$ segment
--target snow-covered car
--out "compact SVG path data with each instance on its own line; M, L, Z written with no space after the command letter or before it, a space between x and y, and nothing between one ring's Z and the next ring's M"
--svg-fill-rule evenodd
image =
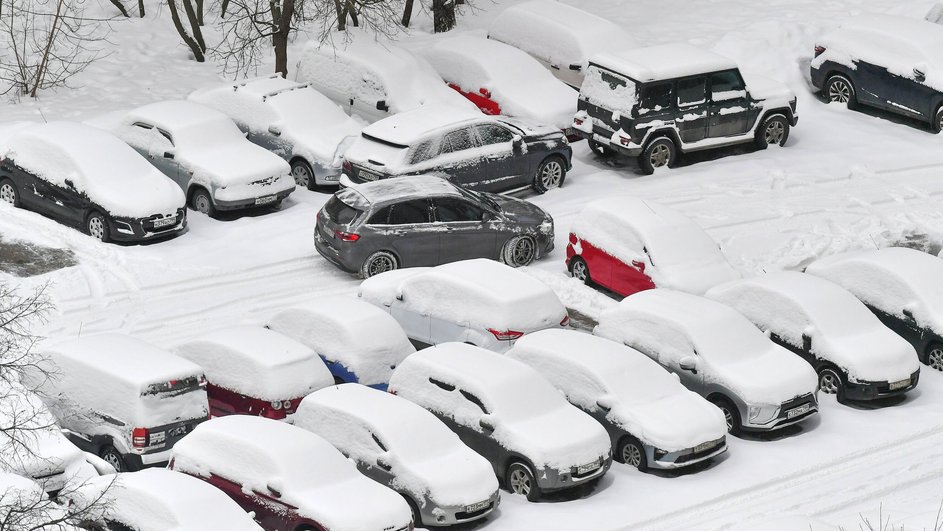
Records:
M579 88L583 81L589 58L597 53L635 48L638 44L625 30L611 21L555 0L532 0L513 5L497 15L488 30L488 38L509 44L530 54L562 81L575 88Z
M943 26L928 21L888 15L860 15L849 19L833 30L817 39L810 67L812 84L816 90L821 92L827 101L845 104L851 109L859 105L873 107L929 123L934 132L939 133L943 127Z
M919 378L919 361L913 347L885 326L853 295L838 285L812 275L795 272L779 272L754 277L717 286L708 291L707 297L732 307L750 320L775 342L805 359L818 373L820 391L837 395L838 400L869 400L907 392L915 388Z
M535 370L514 359L463 343L446 343L420 351L406 359L394 373L390 383L390 392L417 404L433 413L458 435L462 442L490 461L495 475L512 493L525 496L529 501L536 501L545 493L573 488L593 482L604 475L612 463L609 436L599 423L567 402L561 394Z
M367 478L358 472L355 465L323 438L296 426L260 417L234 415L212 419L202 424L177 444L169 468L201 479L219 488L244 509L251 512L264 529L282 531L317 530L346 531L411 531L413 527L410 507L398 493Z
M343 172L351 183L362 183L382 179L425 174L438 175L464 187L487 192L500 192L531 187L539 193L562 186L567 172L571 169L572 150L563 132L553 126L536 124L505 117L489 117L475 111L429 105L386 118L366 127L359 138L353 142L344 155Z
M263 531L250 515L221 491L205 482L185 474L165 469L149 469L96 478L69 494L70 509L80 509L84 528L96 531L166 531L170 530L185 531L209 530L213 529L229 531Z
M229 117L219 111L193 102L176 100L154 103L137 108L117 119L117 123L103 123L116 135L138 151L152 164L179 185L186 195L188 204L195 210L211 216L218 212L266 206L276 206L294 190L295 186L288 163L278 156L250 142Z
M260 326L250 325L224 328L207 333L180 345L175 350L176 354L197 364L203 369L207 383L206 387L211 415L247 414L280 420L293 413L302 399L310 393L334 384L332 375L314 350L284 335Z
M81 229L100 241L143 241L179 234L186 226L185 198L177 187L130 148L112 135L93 127L72 122L6 124L0 130L0 201L37 212Z
M581 90L572 129L590 142L591 149L603 154L616 152L637 159L643 174L652 174L657 168L672 167L682 153L752 142L756 148L763 149L770 145L785 146L791 127L797 124L796 96L784 83L754 75L745 81L736 63L730 59L691 44L669 44L624 51L598 54L592 58Z
M544 330L522 337L506 355L532 367L565 395L568 401L600 422L609 434L614 459L644 471L648 469L677 469L707 460L726 452L726 426L723 414L712 404L688 389L655 362L636 350L610 340L573 330Z
M549 287L533 277L492 260L476 259L450 263L430 268L411 268L383 273L362 281L358 295L394 317L410 339L419 344L432 345L448 342L465 342L499 352L510 349L516 340L528 333L549 328L566 327L570 324L567 310Z
M277 74L270 77L201 89L190 94L188 99L219 110L231 118L250 141L278 155L290 163L292 176L297 186L313 190L318 185L336 185L340 178L343 151L360 132L362 128L356 121L342 111L338 105L310 86L287 80Z
M885 325L908 341L914 347L921 362L936 370L943 371L943 264L943 260L920 251L897 247L874 250L843 253L822 258L807 267L806 272L834 282L852 293L872 311Z
M671 372L679 376L683 384L719 407L724 414L729 432L736 435L744 431L773 431L807 419L818 412L816 373L809 365L782 347L774 343L746 318L729 307L703 297L667 289L641 291L626 298L616 306L602 313L593 333L621 343L647 355Z
M517 117L552 125L564 131L571 124L573 114L576 110L577 92L556 78L525 52L507 44L473 35L462 35L438 39L416 50L427 59L449 86L474 103L484 114Z
M483 518L496 509L500 503L499 486L489 462L463 444L453 432L430 412L409 401L387 393L356 384L345 384L313 393L304 398L293 420L294 425L309 430L325 439L354 461L364 475L400 493L411 507L415 526L445 526L469 522Z
M349 42L335 46L311 40L304 49L295 71L297 80L310 85L342 107L345 112L371 122L424 105L436 104L474 111L475 106L445 85L442 79L425 60L389 41L378 41L374 34L358 33Z
M577 216L572 225L566 252L566 267L573 277L586 283L600 286L624 296L655 287L664 287L700 295L714 285L740 278L739 273L733 269L715 241L699 226L681 213L657 203L632 197L617 196L590 202Z
M191 362L135 338L117 334L100 334L77 337L42 346L42 353L49 361L49 370L56 374L56 378L45 378L39 374L29 375L39 386L43 399L71 441L79 448L99 456L119 472L167 464L174 444L208 418L209 408L202 369Z
M317 352L333 376L334 383L357 383L385 391L392 372L402 361L416 350L396 320L376 306L353 297L334 296L317 298L306 303L281 310L268 320L267 327L294 339Z
M363 278L403 267L433 266L458 260L481 258L500 260L514 267L529 265L553 250L553 218L533 203L502 195L467 190L436 176L414 176L409 178L377 181L339 190L322 208L318 215L314 235L315 247L323 257L346 272L359 274Z
M53 502L41 486L31 479L0 469L0 518L3 523L4 528L12 530L31 530L48 529L51 521L65 521L69 516L65 507ZM64 531L78 531L75 527L56 526Z

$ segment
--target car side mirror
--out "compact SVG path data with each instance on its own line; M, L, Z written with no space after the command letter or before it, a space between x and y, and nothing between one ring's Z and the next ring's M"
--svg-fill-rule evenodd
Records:
M608 412L612 409L613 403L612 396L606 395L599 398L596 402L597 407L600 409Z
M388 452L377 456L376 461L376 465L380 468L386 471L390 471L392 469L392 465L390 464Z
M697 374L697 361L695 357L689 356L682 357L679 362L680 369L687 371Z
M389 107L386 102L385 100L381 100L376 103L376 109L384 112L389 111Z
M272 125L268 127L268 132L273 135L276 136L281 136L282 132L279 126L275 125Z
M479 92L483 97L491 99L491 91L485 88L481 88L480 87Z
M164 158L173 160L175 157L175 153L172 151L166 151L162 154Z
M915 68L913 69L914 79L918 82L922 82L926 81L926 75L925 71L919 68Z
M803 350L807 352L811 351L812 347L812 340L811 336L807 333L803 333L802 338L803 345L802 346Z
M912 310L908 308L904 308L902 311L903 315L908 319L912 321L916 321L915 320Z
M486 211L482 214L481 220L482 222L486 222L490 221L494 219L494 215L490 212Z
M646 269L646 265L643 261L637 260L632 260L631 265L636 268L640 272L644 273L645 269Z
M70 179L65 179L64 184L70 189L74 190L75 188L73 181Z
M281 491L271 484L267 484L267 490L270 495L275 498L281 498L282 494Z
M573 71L578 72L582 71L582 65L578 64L570 64L569 66L569 70Z
M513 149L515 153L523 153L524 149L524 141L522 137L518 136L514 136L512 143Z
M489 415L483 415L479 420L479 425L484 431L489 432L494 432L495 428L493 420Z

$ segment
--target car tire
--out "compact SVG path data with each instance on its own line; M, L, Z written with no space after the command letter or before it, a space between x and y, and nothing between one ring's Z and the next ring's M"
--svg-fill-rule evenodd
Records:
M104 445L99 452L99 456L106 462L115 468L116 472L126 472L129 470L124 459L114 446L110 445Z
M732 435L739 435L742 431L742 426L739 411L732 401L723 396L715 396L710 399L711 402L723 412L727 424L728 432Z
M576 256L570 259L569 270L572 277L583 282L583 283L590 286L591 280L590 271L588 265L582 257Z
M528 501L533 502L539 500L541 496L541 492L540 488L537 484L534 474L528 466L516 460L508 467L506 475L506 481L508 489L511 493L525 496Z
M648 466L647 459L643 445L635 438L630 436L626 436L621 440L617 449L616 458L621 462L634 467L643 472L647 470Z
M931 368L938 371L943 371L943 344L939 343L931 343L927 350L927 359L926 364Z
M537 247L536 240L532 237L528 235L519 235L509 239L502 250L501 258L504 263L509 266L515 268L530 265L535 261L537 254Z
M20 196L15 184L9 179L2 179L0 182L0 201L7 203L15 207L20 207Z
M366 279L381 273L394 270L398 268L398 262L395 256L391 253L387 251L377 251L370 255L364 262L361 268L360 274L361 278Z
M670 168L673 167L677 156L677 148L673 140L667 137L660 137L650 142L645 148L639 157L638 162L643 174L650 175L654 173L657 168L666 167Z
M819 390L825 394L836 395L839 402L844 402L845 398L845 378L841 371L830 365L824 365L818 369Z
M856 91L854 85L850 79L842 75L834 75L829 77L825 84L824 96L827 102L832 103L841 103L846 105L848 109L853 109L857 107Z
M192 193L190 204L191 208L196 211L204 214L210 217L214 217L217 212L210 195L208 191L202 188L198 188Z
M107 219L101 212L93 211L87 216L85 226L86 232L96 240L106 243L110 240L110 233Z
M784 146L788 138L790 130L790 124L786 117L780 114L775 114L764 119L761 125L757 130L755 138L755 146L759 149L765 149L771 145L775 145Z
M931 125L934 132L938 134L943 132L943 104L937 110L933 123Z
M566 175L566 161L559 156L553 155L545 159L538 167L534 180L533 187L537 192L542 194L552 189L561 187Z
M607 145L601 143L594 140L588 140L588 145L591 151L596 155L602 158L610 158L614 157L617 153L616 151Z
M315 175L310 165L303 159L297 158L292 160L290 164L291 170L291 174L297 187L307 188L309 190L314 190L316 186L316 182Z
M414 527L419 528L423 526L423 523L420 511L419 511L417 503L411 498L407 496L403 495L403 497L407 503L411 511L413 519Z

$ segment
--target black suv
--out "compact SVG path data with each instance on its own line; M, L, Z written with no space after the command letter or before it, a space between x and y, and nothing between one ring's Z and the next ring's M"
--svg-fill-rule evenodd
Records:
M655 167L672 167L679 153L752 142L762 149L770 144L785 145L791 126L797 125L796 97L784 84L769 79L752 77L748 85L732 60L687 44L672 44L597 55L591 59L578 101L578 112L574 117L573 128L589 142L594 151L605 153L619 152L638 159L641 170L646 174L653 174Z
M899 17L866 15L852 18L837 29L820 38L814 50L815 56L811 63L811 82L821 92L827 101L845 104L852 109L859 104L881 109L929 123L934 132L939 133L943 127L943 26L922 20Z

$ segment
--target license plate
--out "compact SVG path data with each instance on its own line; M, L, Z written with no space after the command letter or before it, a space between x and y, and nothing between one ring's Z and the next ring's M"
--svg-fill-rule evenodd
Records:
M272 195L268 196L260 197L255 200L255 204L257 205L261 205L271 203L275 201L276 200L276 196L275 195Z
M790 419L803 414L809 411L811 407L810 404L804 404L788 411L787 412L787 418Z
M172 225L176 223L176 217L172 217L170 218L166 218L154 220L153 224L155 228L158 228L167 226Z
M577 474L582 475L595 470L599 468L600 464L595 462L588 464L582 465L577 467Z
M717 445L716 441L710 441L703 443L699 444L694 447L694 452L696 453L704 451L712 448Z
M169 437L174 437L184 435L188 432L188 425L183 425L171 429L166 431Z
M485 501L479 502L474 504L465 506L465 512L474 512L482 510L486 508L490 505L490 501Z
M362 180L369 181L374 181L379 179L379 175L375 173L363 170L361 170L359 175Z
M910 385L911 381L910 378L890 383L888 388L891 390L895 390L904 388Z

